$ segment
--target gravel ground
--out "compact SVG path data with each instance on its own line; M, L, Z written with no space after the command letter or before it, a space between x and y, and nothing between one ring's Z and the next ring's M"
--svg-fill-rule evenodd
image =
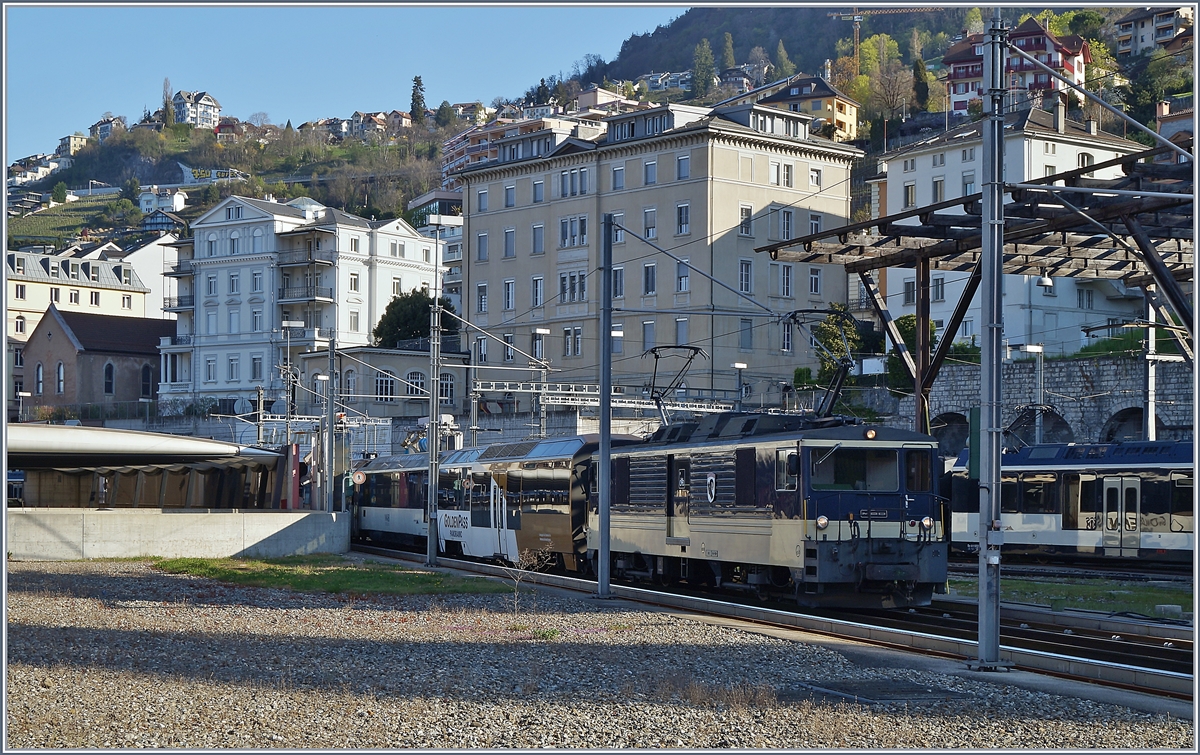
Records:
M546 593L525 594L514 612L511 595L345 598L272 589L231 587L201 578L161 574L141 562L8 562L7 748L175 747L180 748L840 748L1194 748L1193 723L1179 718L942 674L858 665L834 649L712 625L669 613ZM820 693L831 688L893 689L906 686L919 692L907 701L868 705Z

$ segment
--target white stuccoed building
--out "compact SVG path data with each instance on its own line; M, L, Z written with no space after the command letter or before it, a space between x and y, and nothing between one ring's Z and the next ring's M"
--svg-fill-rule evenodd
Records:
M184 407L191 402L216 400L222 413L232 413L239 399L255 400L257 386L264 386L268 404L284 396L283 366L297 366L299 353L328 350L331 335L338 347L372 345L371 332L394 295L423 287L433 288L440 253L437 241L419 234L402 219L372 221L324 206L309 198L298 198L286 203L232 195L192 223L192 237L178 241L179 262L165 274L179 279L178 296L166 300L165 307L178 313L178 334L161 342L162 378L160 397ZM304 322L304 327L282 328L285 321Z
M1004 337L1009 344L1045 344L1046 354L1072 354L1089 341L1082 328L1130 320L1143 315L1144 302L1139 289L1126 288L1120 281L1082 278L1053 278L1053 287L1038 286L1039 275L1004 275ZM868 180L872 185L872 217L879 217L968 195L982 190L982 151L981 123L977 121L887 155L880 174ZM1145 149L1143 145L1098 130L1094 121L1082 123L1067 119L1062 104L1053 112L1037 109L1007 113L1005 120L1004 180L1011 183L1027 181L1103 162ZM939 337L968 342L979 337L981 324L978 293L956 334L946 334L943 325L950 319L969 277L969 272L932 271L930 316ZM888 268L881 286L893 318L915 313L916 279L913 269ZM857 312L871 307L856 275L850 281L851 305ZM1094 178L1107 179L1123 176L1120 166L1095 170ZM918 217L898 221L903 224L919 224ZM1093 338L1107 336L1100 331Z

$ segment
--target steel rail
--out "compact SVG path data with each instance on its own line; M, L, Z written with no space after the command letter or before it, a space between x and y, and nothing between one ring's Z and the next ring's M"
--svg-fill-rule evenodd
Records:
M704 598L671 594L621 585L610 585L610 596L643 603L843 638L851 638L877 645L961 659L977 658L978 641L886 628L862 623L732 603ZM1160 671L1134 665L1098 662L1091 659L1000 645L1000 660L1018 669L1154 693L1187 700L1193 699L1194 675ZM544 573L529 573L522 581L581 592L595 593L595 581ZM511 568L451 559L438 559L441 566L501 578L511 578ZM387 548L354 544L353 550L404 560L421 561L416 555Z

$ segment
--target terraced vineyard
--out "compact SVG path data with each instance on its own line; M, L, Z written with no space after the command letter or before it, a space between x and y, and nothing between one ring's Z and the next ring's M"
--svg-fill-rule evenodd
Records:
M53 240L60 238L67 238L77 235L81 228L87 226L95 215L103 210L106 204L120 199L118 194L83 196L76 201L63 204L22 217L9 219L8 230L10 238L18 240L24 239Z

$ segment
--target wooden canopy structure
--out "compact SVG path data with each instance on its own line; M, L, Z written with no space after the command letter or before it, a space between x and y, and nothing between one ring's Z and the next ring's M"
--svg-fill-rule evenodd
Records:
M1167 147L1159 147L1004 188L1013 200L1004 206L1004 238L1003 273L1110 279L1141 289L1160 320L1183 328L1171 328L1188 362L1193 362L1193 305L1181 282L1193 278L1193 164L1154 163L1152 158L1173 152ZM857 273L917 389L917 431L928 432L928 394L952 342L944 338L932 355L929 342L930 276L932 269L972 273L945 331L952 334L959 328L981 281L982 236L982 192L759 247L777 261L843 265L849 273ZM909 354L870 272L887 267L916 268L917 355ZM1092 179L1095 170L1120 166L1125 175L1117 179ZM1191 149L1191 139L1180 146Z

